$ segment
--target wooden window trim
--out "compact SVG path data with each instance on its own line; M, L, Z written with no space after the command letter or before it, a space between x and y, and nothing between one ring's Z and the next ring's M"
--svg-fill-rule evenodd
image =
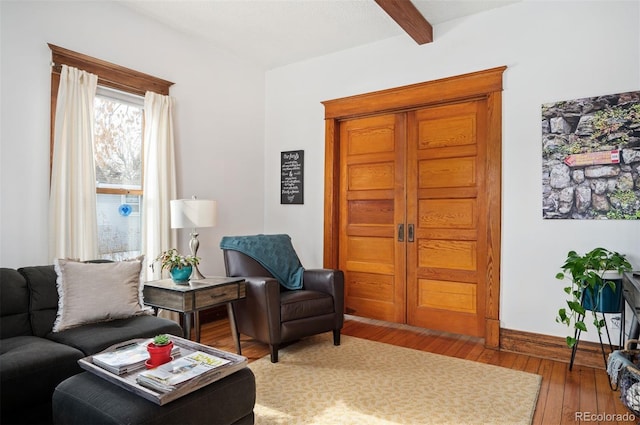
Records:
M98 59L48 43L52 53L52 75L56 74L60 75L62 64L74 67L89 72L98 76L98 84L104 86L139 95L144 96L147 90L165 95L169 95L169 89L174 83L153 76Z

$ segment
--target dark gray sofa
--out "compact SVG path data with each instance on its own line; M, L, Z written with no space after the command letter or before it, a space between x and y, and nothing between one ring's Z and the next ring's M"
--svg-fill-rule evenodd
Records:
M149 315L145 315L76 327L56 333L52 331L58 308L58 296L54 266L23 267L18 269L0 268L0 420L1 424L26 423L51 423L51 402L55 387L64 380L82 371L77 361L86 356L94 354L120 342L135 338L149 338L161 333L165 333L182 336L182 328L173 321Z

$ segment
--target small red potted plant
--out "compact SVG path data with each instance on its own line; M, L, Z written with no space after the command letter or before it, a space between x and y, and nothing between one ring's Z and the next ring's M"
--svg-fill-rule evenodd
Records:
M153 342L150 342L147 346L147 351L149 352L150 358L146 363L147 367L152 368L159 366L170 361L171 361L171 353L173 348L173 344L168 335L164 334L154 336Z

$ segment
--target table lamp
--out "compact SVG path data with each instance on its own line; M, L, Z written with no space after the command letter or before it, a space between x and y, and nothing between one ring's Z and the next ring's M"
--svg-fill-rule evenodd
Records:
M196 256L199 246L198 234L195 229L203 227L215 227L217 219L217 202L213 200L199 200L194 195L192 199L179 199L170 201L171 220L171 228L191 228L192 230L190 234L191 238L189 244L191 255ZM205 279L199 270L197 265L194 265L190 279Z

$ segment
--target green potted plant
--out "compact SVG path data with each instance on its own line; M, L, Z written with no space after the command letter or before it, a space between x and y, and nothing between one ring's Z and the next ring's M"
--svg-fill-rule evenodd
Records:
M625 255L599 247L592 250L583 255L570 251L556 278L562 280L569 278L571 283L563 289L569 296L567 303L568 308L559 309L556 321L571 327L573 325L574 333L580 331L588 331L584 319L587 311L592 311L593 323L599 334L605 325L604 317L599 318L596 313L604 313L619 312L620 304L622 273L632 269L631 265L627 260ZM566 341L568 346L573 348L577 341L575 336L567 336Z
M155 336L152 342L147 345L147 350L150 356L149 360L146 363L147 367L151 368L159 366L170 361L171 361L171 354L173 347L173 343L168 334L161 334Z
M192 272L192 267L199 264L199 258L192 255L183 256L178 253L177 249L173 248L163 252L155 258L154 262L151 264L152 270L156 262L161 262L161 270L168 270L174 283L187 283Z

